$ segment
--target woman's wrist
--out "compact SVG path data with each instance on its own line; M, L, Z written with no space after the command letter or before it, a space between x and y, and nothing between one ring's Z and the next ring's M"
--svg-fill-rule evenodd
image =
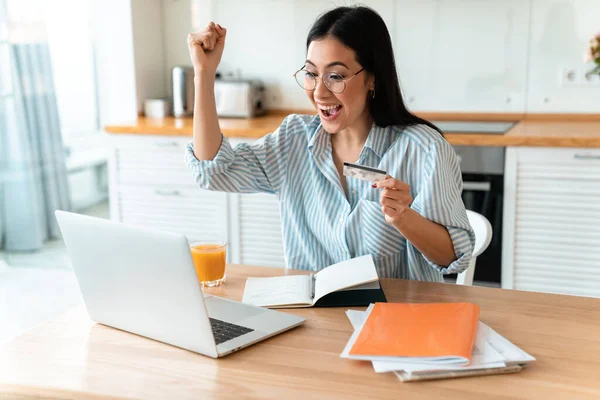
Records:
M403 231L410 227L420 215L419 213L411 208L407 208L399 217L397 217L393 225L400 233L404 235Z
M217 74L213 71L195 69L194 72L194 82L195 84L199 84L214 83L216 75Z

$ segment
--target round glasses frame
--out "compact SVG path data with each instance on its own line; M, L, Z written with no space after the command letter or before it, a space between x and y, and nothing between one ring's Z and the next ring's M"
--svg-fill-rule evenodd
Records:
M307 66L304 66L294 73L293 76L300 87L308 91L315 91L317 84L317 78L312 74L304 69ZM332 85L329 81L330 77L335 75L340 77L340 74L334 73L326 73L320 78L325 86L333 93L338 94L342 93L347 87L347 82L356 76L364 70L362 67L358 72L351 76L347 78L342 78L340 82L343 82L343 88L338 91L332 90ZM307 74L311 74L313 84L313 88L306 88L298 79L298 74L302 72L307 76Z

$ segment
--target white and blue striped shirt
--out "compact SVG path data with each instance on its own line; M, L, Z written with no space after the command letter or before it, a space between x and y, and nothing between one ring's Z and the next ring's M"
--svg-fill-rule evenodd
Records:
M193 171L197 184L203 189L243 193L262 192L276 194L279 200L287 268L315 271L350 258L368 254L372 255L380 277L388 277L443 282L442 274L460 272L467 268L471 256L475 238L461 198L462 180L459 164L454 150L438 132L425 125L385 128L373 126L356 163L385 170L391 176L408 184L413 198L412 208L428 219L444 226L448 229L458 259L445 269L428 260L391 225L386 222L379 203L380 189L373 189L369 182L352 178L346 179L348 198L344 193L338 172L333 162L330 136L321 125L319 116L303 115L289 115L276 131L251 144L240 144L234 150L224 136L216 157L210 161L198 161L193 152L193 143L187 144L186 163Z

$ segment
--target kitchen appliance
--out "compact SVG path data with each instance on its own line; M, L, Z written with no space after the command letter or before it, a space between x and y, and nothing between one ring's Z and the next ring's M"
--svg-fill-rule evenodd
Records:
M164 118L170 114L170 104L168 100L160 98L162 99L146 99L144 102L144 115L149 118Z
M430 121L444 132L448 133L481 134L505 134L516 122L514 121Z
M218 79L215 82L215 96L217 112L220 117L227 117L250 118L261 115L265 112L264 103L264 86L260 81L252 80L240 80Z
M477 259L478 268L475 270L474 281L485 284L499 287L501 282L502 222L504 183L505 148L488 146L464 146L454 145L453 147L459 159L463 181L463 189L462 198L466 208L477 212L485 216L492 225L493 235L489 246ZM484 121L430 121L446 133L477 134L504 134L517 122L511 121L506 122Z
M264 103L264 86L261 82L256 80L228 79L215 79L215 96L217 113L219 117L227 117L250 118L261 115L265 112ZM194 73L193 68L184 66L177 66L172 69L173 99L173 115L176 117L193 116L194 102Z
M474 281L493 283L499 286L501 282L502 217L504 188L504 169L505 147L453 146L459 158L463 181L463 187L462 198L466 208L477 212L485 216L492 225L493 234L492 239L488 247L477 259L478 268L475 270Z
M193 116L194 92L194 72L192 67L180 66L172 67L173 108L173 115L176 117Z

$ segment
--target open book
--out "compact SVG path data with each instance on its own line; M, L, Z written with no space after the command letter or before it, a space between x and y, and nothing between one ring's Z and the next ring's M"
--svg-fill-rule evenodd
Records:
M358 306L367 305L373 302L385 302L386 300L378 281L378 277L371 254L338 263L325 268L315 274L305 275L291 275L278 277L252 278L247 279L242 302L258 306L274 308L289 308L319 306Z

